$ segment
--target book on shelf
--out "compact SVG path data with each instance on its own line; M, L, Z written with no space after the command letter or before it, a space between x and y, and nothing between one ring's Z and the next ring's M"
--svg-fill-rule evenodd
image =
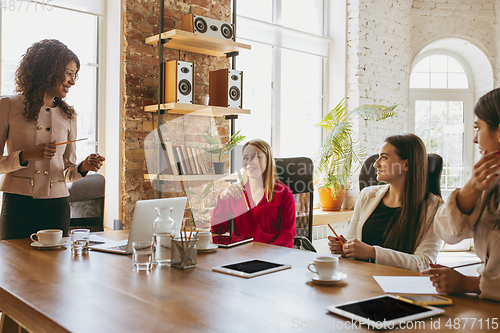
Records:
M196 158L200 167L201 170L203 174L208 174L208 172L205 166L205 164L202 157L202 154L199 148L198 149L197 147L193 149L196 151Z
M196 167L197 172L199 175L203 175L204 174L201 169L201 166L200 166L197 158L196 149L195 147L191 147L191 149L193 157L194 163Z
M185 166L180 147L176 146L173 146L174 155L181 175L186 175L187 173L186 167Z
M186 164L187 174L189 175L193 175L194 173L192 169L186 147L185 145L179 145L181 149L184 161L185 166Z
M174 175L179 175L179 171L177 162L174 155L173 148L170 142L167 142L163 144L163 154L165 162L165 169L161 172L164 173Z
M189 161L193 174L195 175L199 174L193 157L192 150L190 146L185 146L187 153Z

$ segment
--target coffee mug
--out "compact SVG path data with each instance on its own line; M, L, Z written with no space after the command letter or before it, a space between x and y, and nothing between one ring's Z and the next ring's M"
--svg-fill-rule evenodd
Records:
M317 274L320 280L331 280L335 273L339 262L338 258L334 257L330 257L324 256L326 257L319 257L315 258L313 262L308 265L308 269L312 272ZM311 266L314 266L316 270L311 269Z
M58 245L60 242L62 238L62 230L56 229L47 229L45 230L41 230L36 233L33 233L30 237L32 241L37 242L43 245Z
M208 105L209 103L209 96L207 95L203 95L205 96L199 96L198 99L198 104L203 105Z
M204 231L200 231L199 233L198 231L197 242L197 248L200 249L207 249L210 243L211 237L211 232Z

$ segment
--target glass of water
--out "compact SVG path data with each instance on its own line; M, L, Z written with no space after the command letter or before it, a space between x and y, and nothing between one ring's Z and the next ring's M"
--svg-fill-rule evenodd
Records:
M152 270L153 266L153 260L154 246L152 241L141 241L139 242L133 242L133 266L135 271L147 270L148 271Z
M88 229L73 229L71 232L71 252L73 255L77 255L88 254L89 248L89 242L90 230Z

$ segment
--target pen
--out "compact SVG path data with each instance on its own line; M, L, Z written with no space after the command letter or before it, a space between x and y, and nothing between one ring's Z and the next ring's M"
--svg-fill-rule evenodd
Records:
M248 202L246 196L246 190L244 186L243 189L243 196L245 200L245 205L246 203L247 210L250 210Z
M56 146L70 143L84 140L87 140L87 138L80 138L82 139L78 139L70 141L60 143L56 143Z
M329 223L328 226L337 238L343 247L344 244L340 237L338 235L335 231L331 226Z
M479 261L481 262L477 262L465 264L451 267L448 268L454 269L464 267L480 264L484 263L484 261Z
M105 242L103 241L96 241L90 240L89 243L90 244L94 245L105 244Z

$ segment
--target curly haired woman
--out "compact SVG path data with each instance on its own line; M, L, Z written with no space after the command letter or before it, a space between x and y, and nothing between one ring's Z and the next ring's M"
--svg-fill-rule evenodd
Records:
M7 154L0 157L0 173L5 175L0 187L4 194L0 224L0 239L27 238L32 233L42 229L62 229L65 235L69 227L70 214L69 210L67 182L73 182L85 176L88 171L98 171L102 165L105 158L97 154L92 154L76 166L76 143L57 144L77 139L76 111L64 101L70 87L74 85L80 66L79 58L64 44L56 40L43 40L32 45L23 56L16 74L16 96L0 96L0 147L7 145Z

